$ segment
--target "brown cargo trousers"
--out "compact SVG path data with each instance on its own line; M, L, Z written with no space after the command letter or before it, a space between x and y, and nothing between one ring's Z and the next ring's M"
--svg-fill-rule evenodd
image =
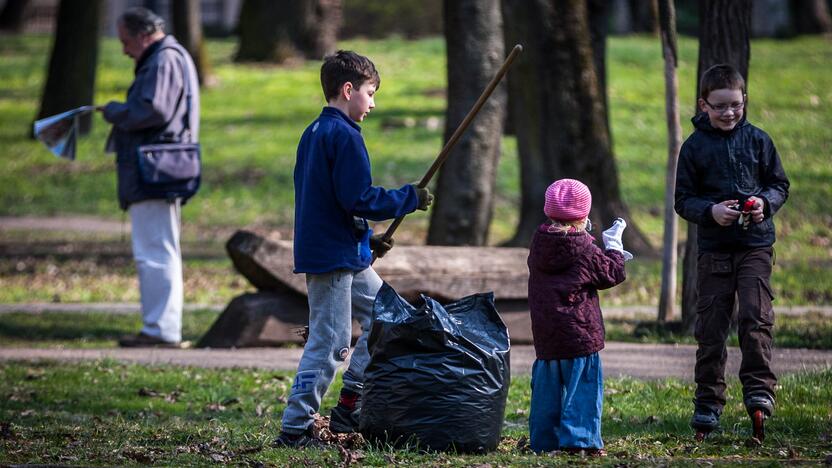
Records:
M738 302L738 334L742 357L739 373L744 399L751 395L765 394L774 400L777 379L771 369L772 349L772 331L774 320L770 282L773 247L762 247L725 253L715 252L701 253L698 258L698 297L695 336L698 343L695 370L695 403L721 411L725 404L725 368L727 356L726 341L729 332L736 298Z

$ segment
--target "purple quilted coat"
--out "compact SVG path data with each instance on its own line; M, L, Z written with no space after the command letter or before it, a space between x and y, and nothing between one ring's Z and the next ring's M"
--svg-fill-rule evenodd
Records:
M591 354L600 351L604 346L605 331L597 291L613 287L626 279L623 255L615 250L603 250L593 243L593 239L587 232L569 233L551 233L547 231L548 223L539 227L532 240L528 262L530 274L528 296L536 356L540 360L570 359Z

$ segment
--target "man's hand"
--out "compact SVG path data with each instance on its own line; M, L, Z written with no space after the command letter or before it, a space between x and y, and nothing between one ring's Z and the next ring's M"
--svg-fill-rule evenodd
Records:
M394 239L390 238L389 240L384 240L384 234L375 234L370 237L369 242L371 250L374 252L377 258L381 258L393 247L394 243Z
M713 218L720 226L728 226L735 222L740 216L741 212L732 208L734 206L738 203L738 200L727 200L720 203L713 205L711 212Z
M427 188L421 188L416 184L412 184L417 194L418 198L418 202L417 209L424 211L426 211L433 201L434 197Z
M751 211L752 219L754 223L759 223L763 221L764 217L764 201L757 197L752 196L747 200L754 201L754 206Z

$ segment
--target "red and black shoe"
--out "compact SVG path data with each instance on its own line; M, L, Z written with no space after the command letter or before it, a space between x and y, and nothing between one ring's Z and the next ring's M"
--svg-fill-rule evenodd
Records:
M359 420L361 403L360 394L345 389L341 391L338 404L331 410L330 417L330 430L334 433L349 433L358 432L359 428Z

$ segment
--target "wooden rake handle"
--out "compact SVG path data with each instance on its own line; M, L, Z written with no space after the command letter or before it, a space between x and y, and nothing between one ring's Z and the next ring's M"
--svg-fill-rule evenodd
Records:
M449 139L433 163L416 186L420 188L425 188L439 169L449 156L451 151L493 92L501 80L505 75L515 59L523 50L522 45L516 44L502 65L481 94L471 109ZM405 216L400 216L394 220L385 233L383 237L383 241L389 241L403 220ZM373 252L373 262L377 259L376 255Z

